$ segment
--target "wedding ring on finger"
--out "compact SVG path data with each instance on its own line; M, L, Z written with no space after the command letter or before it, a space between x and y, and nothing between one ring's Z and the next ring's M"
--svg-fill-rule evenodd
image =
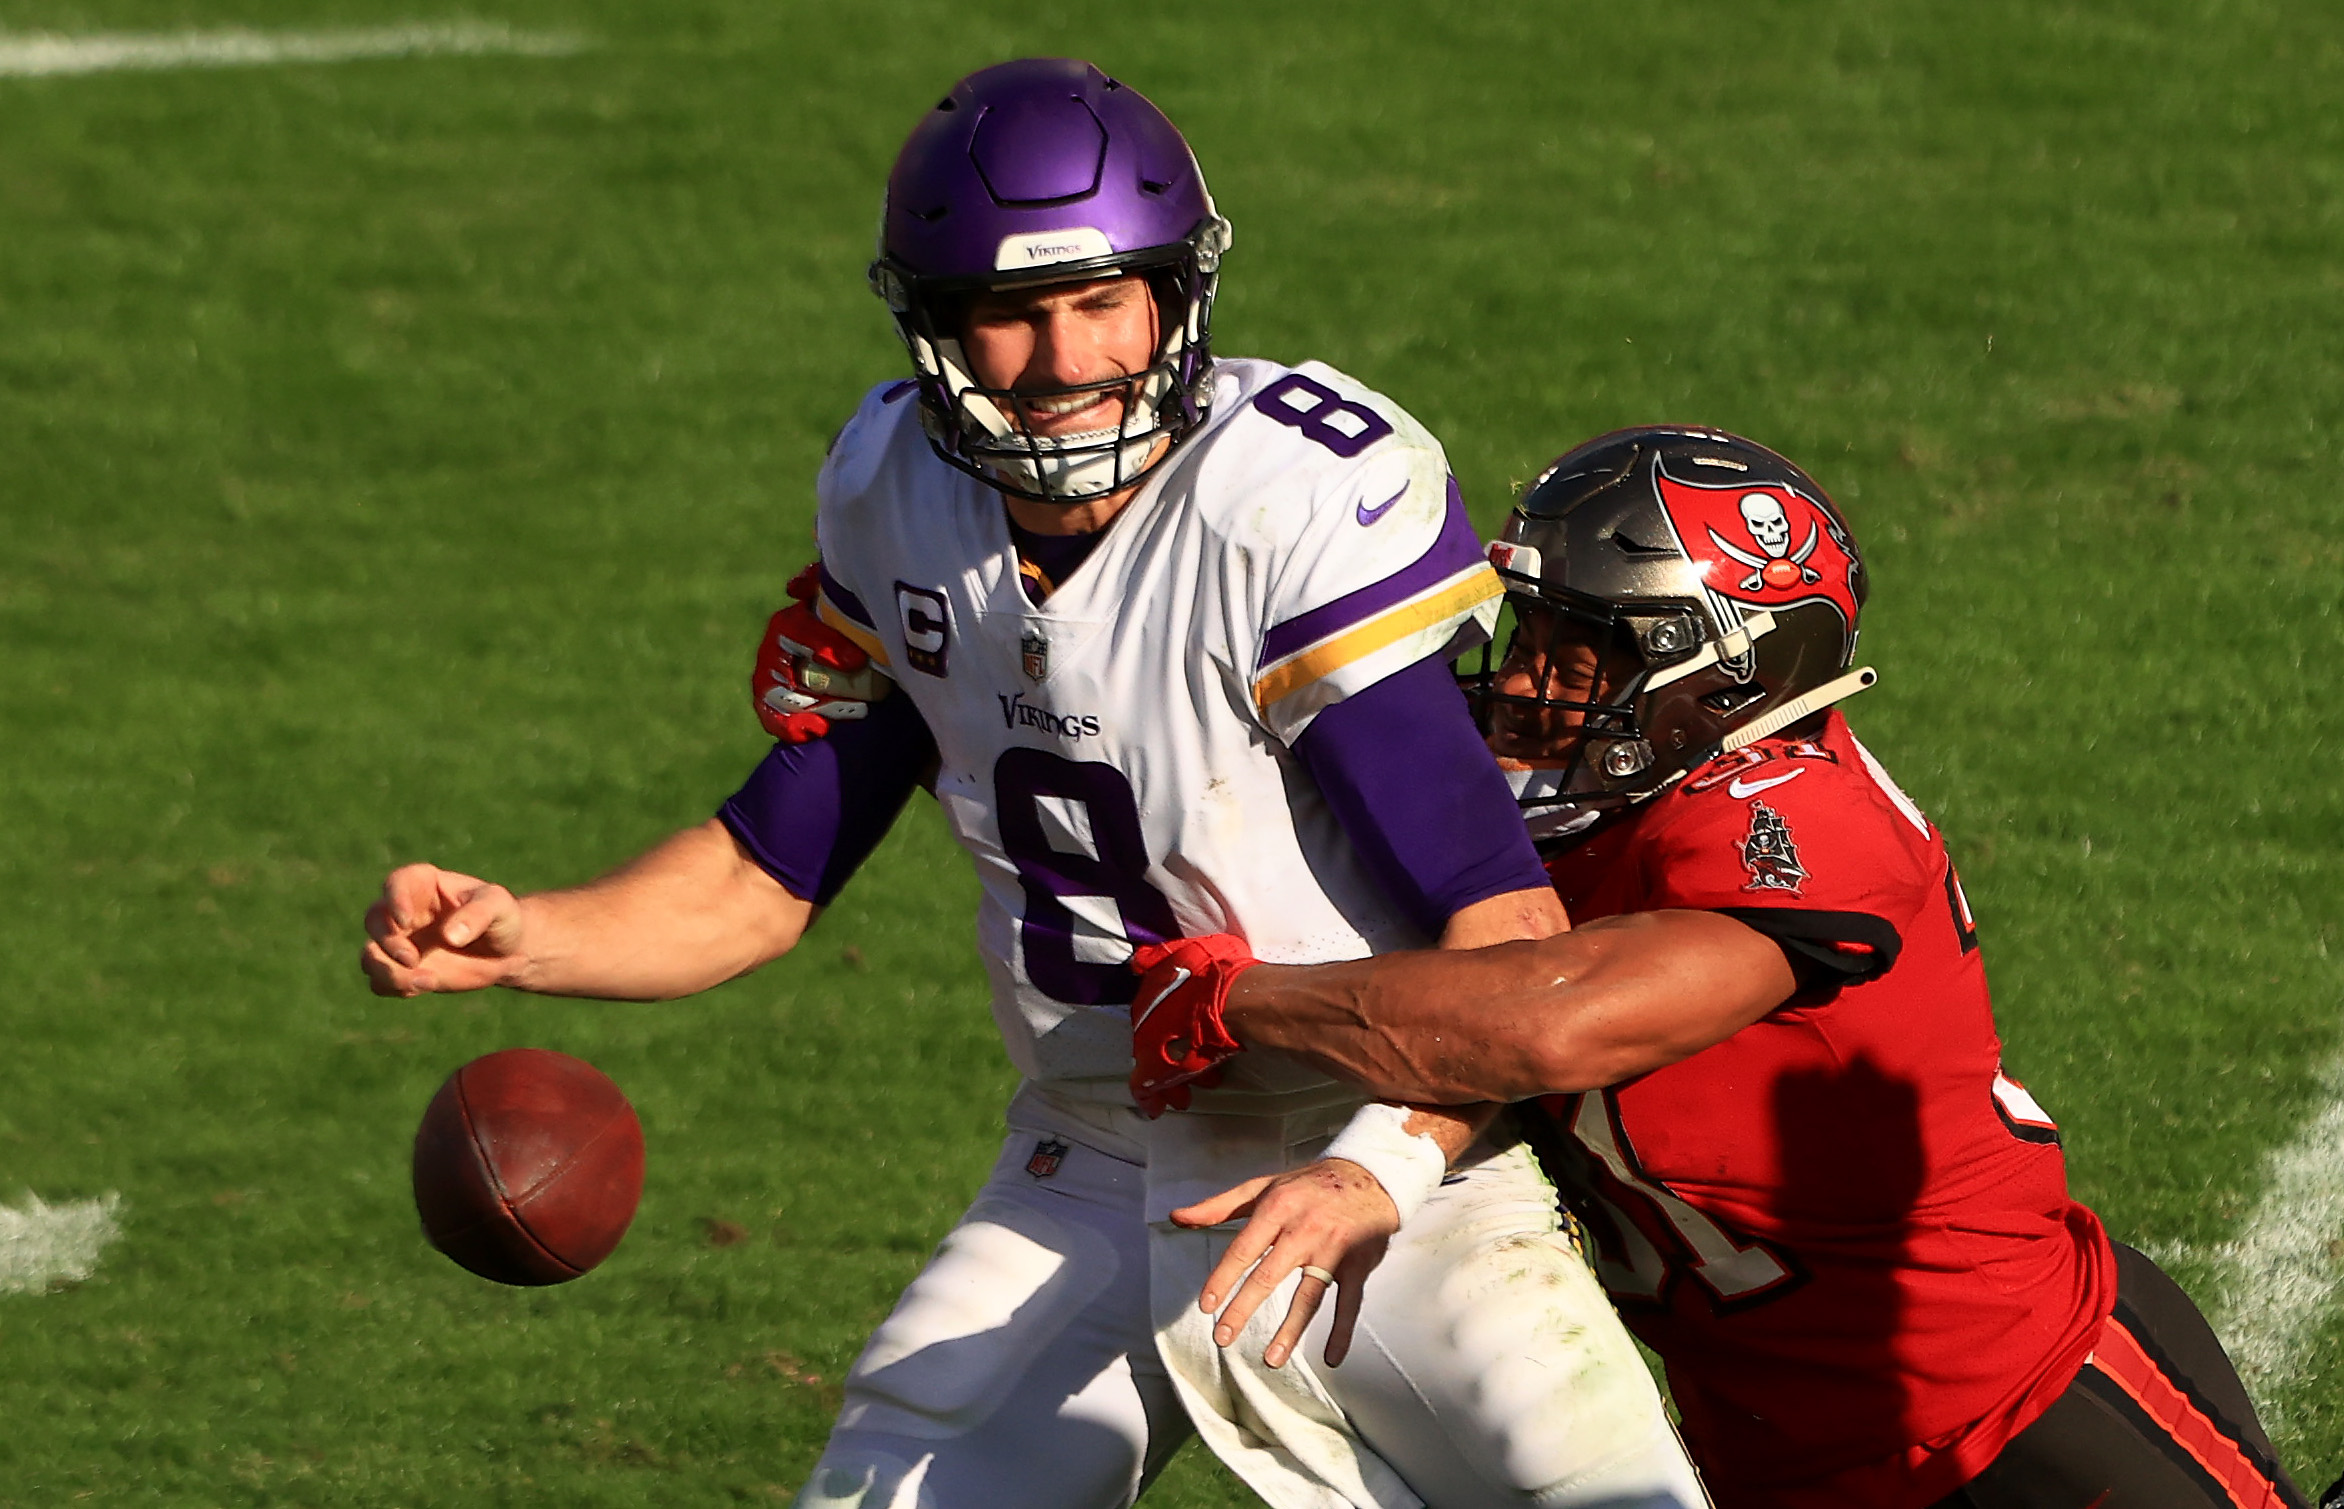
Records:
M1314 1265L1302 1265L1298 1271L1302 1276L1319 1280L1323 1284L1331 1287L1335 1282L1335 1276L1330 1270Z

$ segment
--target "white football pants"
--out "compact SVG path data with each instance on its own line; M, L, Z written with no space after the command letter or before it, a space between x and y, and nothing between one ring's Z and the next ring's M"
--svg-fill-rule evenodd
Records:
M1322 1362L1331 1298L1284 1369L1264 1368L1259 1355L1285 1312L1292 1285L1264 1305L1235 1347L1216 1350L1194 1296L1240 1224L1192 1234L1145 1223L1145 1170L1084 1143L1082 1123L1027 1095L1013 1105L1010 1137L982 1192L879 1328L847 1376L842 1414L797 1506L807 1509L1124 1509L1201 1422L1208 1444L1275 1509L1702 1509L1708 1504L1665 1416L1653 1381L1593 1277L1559 1232L1551 1191L1519 1148L1452 1177L1399 1234L1367 1286L1353 1348L1340 1369ZM1028 1172L1041 1144L1064 1144L1050 1173Z

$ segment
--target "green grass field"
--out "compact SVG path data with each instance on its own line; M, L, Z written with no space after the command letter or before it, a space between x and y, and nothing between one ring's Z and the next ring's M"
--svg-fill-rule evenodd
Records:
M699 1000L654 1007L496 999L377 1001L354 970L359 915L387 865L421 857L530 888L580 878L712 809L763 748L741 693L754 634L809 545L812 469L857 394L903 362L861 277L885 169L910 122L960 72L1023 51L1091 55L1184 123L1238 232L1218 333L1226 352L1329 360L1399 398L1444 437L1485 527L1548 455L1614 424L1679 418L1741 429L1805 461L1851 513L1876 573L1865 655L1884 675L1850 717L1948 834L1980 917L2013 1068L2063 1121L2079 1192L2226 1315L2220 1253L2267 1196L2267 1162L2334 1094L2344 869L2344 525L2338 514L2344 391L2344 11L2307 0L1584 4L787 4L518 0L463 15L585 37L580 53L0 80L0 1202L122 1194L125 1234L85 1284L0 1298L0 1503L581 1506L786 1501L815 1457L847 1362L989 1163L1007 1083L970 942L974 883L922 802L796 958ZM457 1062L524 1041L584 1054L627 1086L647 1124L653 1171L636 1229L606 1269L565 1290L502 1292L455 1271L419 1239L404 1170L414 1117ZM385 0L15 0L4 33L358 25L448 18ZM2344 1306L2328 1309L2267 1402L2292 1463L2315 1491L2344 1463ZM1252 1502L1192 1452L1150 1503Z

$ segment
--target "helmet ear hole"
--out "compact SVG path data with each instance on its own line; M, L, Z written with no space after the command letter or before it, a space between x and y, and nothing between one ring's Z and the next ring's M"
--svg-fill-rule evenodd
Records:
M978 296L975 290L956 290L949 292L933 294L928 297L925 313L932 328L944 338L957 341L966 340L970 312Z
M1769 693L1762 687L1752 683L1725 687L1702 695L1696 699L1703 707L1722 718L1731 718L1764 699Z

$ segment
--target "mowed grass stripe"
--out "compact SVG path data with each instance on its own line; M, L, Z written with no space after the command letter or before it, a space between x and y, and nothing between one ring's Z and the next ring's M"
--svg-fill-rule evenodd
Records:
M456 22L341 30L273 32L238 29L168 33L117 33L80 36L0 33L0 77L39 77L119 71L241 67L289 63L328 63L437 54L560 56L583 50L587 41L576 34L522 31L496 23Z
M28 1193L19 1206L0 1205L0 1295L45 1292L53 1286L86 1281L95 1271L102 1254L120 1235L120 1197L114 1194L51 1205Z
M2224 1248L2224 1338L2259 1406L2283 1418L2289 1414L2293 1387L2316 1367L2312 1347L2333 1312L2344 1265L2340 1260L2339 1238L2344 1238L2344 1050L2326 1063L2321 1078L2327 1098L2292 1141L2269 1154L2267 1187L2239 1237Z

